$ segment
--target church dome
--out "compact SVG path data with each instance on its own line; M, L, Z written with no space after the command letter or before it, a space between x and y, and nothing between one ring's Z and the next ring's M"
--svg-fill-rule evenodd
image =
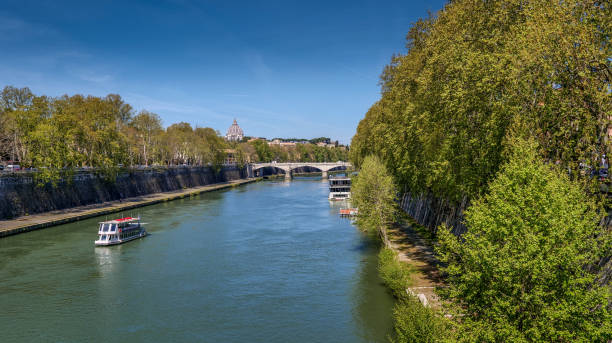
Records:
M226 135L226 139L230 141L237 141L241 140L244 136L243 130L241 129L237 123L236 119L234 119L233 123L229 128Z

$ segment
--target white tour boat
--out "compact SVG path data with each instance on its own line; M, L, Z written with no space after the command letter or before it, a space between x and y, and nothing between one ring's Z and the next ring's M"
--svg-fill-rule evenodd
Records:
M329 197L329 201L344 200L350 199L351 185L351 179L348 177L338 177L334 178L329 178L329 184L330 190Z
M147 233L142 225L145 223L140 223L140 217L135 218L131 217L124 218L108 221L100 222L98 234L98 238L94 243L98 246L114 245L123 243L146 236Z

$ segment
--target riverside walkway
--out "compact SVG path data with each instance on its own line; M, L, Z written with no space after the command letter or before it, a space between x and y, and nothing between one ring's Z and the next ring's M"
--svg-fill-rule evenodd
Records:
M412 270L410 287L406 289L407 294L417 297L425 305L435 308L440 308L440 300L435 293L435 288L445 287L438 268L438 262L433 251L431 242L420 235L414 228L415 223L405 218L388 230L390 241L390 247L398 253L398 257L401 262L410 266ZM421 299L422 295L426 299Z
M97 216L114 213L122 211L173 200L188 197L206 192L229 188L256 181L256 178L251 178L219 183L180 190L167 192L157 193L101 203L92 204L88 205L24 216L9 220L0 220L0 238L16 234L81 220Z

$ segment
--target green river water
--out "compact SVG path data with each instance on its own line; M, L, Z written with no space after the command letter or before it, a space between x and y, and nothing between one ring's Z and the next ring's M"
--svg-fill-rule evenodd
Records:
M338 218L338 205L329 204L327 184L319 179L298 179L290 182L278 181L257 182L228 190L207 193L191 198L136 209L123 215L140 214L150 236L118 246L94 248L98 222L122 215L101 217L0 239L0 342L340 342L382 342L390 332L393 301L377 275L377 246L346 219Z

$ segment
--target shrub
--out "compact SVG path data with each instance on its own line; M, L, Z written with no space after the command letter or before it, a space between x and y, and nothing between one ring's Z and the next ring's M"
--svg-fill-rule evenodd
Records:
M397 213L397 205L395 201L395 197L397 193L397 189L392 177L384 165L377 156L372 155L365 158L358 176L354 179L352 187L352 200L354 204L359 209L358 224L361 228L379 233L386 246L388 245L387 230L387 226L393 222Z
M449 327L449 322L437 314L435 310L424 306L414 297L410 296L400 301L395 307L393 312L394 324L394 332L395 336L390 340L393 342L405 342L416 343L425 342L429 343L440 342L448 338L450 332Z
M389 248L382 248L379 254L379 273L384 282L391 290L395 297L400 298L406 296L406 289L410 284L410 279L411 269L408 265L404 264L399 261L395 252Z

